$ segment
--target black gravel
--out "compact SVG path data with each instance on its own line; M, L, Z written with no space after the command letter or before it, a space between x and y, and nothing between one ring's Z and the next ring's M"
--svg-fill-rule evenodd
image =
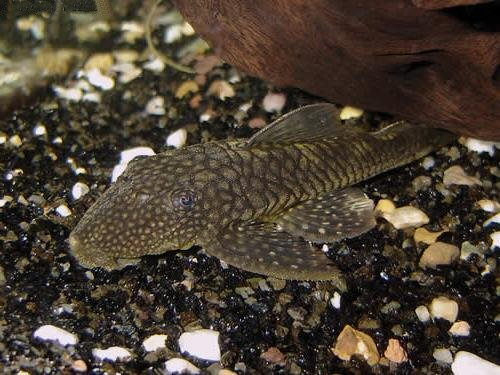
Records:
M462 349L499 363L498 320L498 253L492 253L490 234L500 229L498 223L484 228L482 224L493 214L482 211L475 203L481 199L498 200L498 155L477 154L457 143L432 155L437 165L427 172L418 161L370 180L361 186L375 200L385 196L400 206L413 204L431 217L427 229L450 228L438 239L461 247L465 241L488 248L484 257L475 256L432 271L418 268L418 260L425 246L413 242L413 230L396 230L382 218L377 227L362 236L331 245L328 255L347 276L348 290L342 294L340 310L328 303L336 289L328 283L291 281L279 286L268 280L269 289L257 287L260 277L231 267L222 269L219 261L206 255L200 248L143 258L139 265L112 272L82 269L68 253L67 237L83 213L110 184L110 174L122 150L136 146L148 146L159 152L166 149L165 138L173 130L196 123L188 138L188 145L202 141L208 132L211 138L246 137L254 131L245 124L252 117L275 118L262 109L262 99L269 90L284 92L288 98L283 112L319 100L299 91L274 89L261 81L238 73L242 80L232 83L237 95L224 101L204 94L214 79L228 79L236 73L233 67L224 64L207 73L207 84L200 86L201 102L196 109L189 104L194 93L178 100L174 89L193 76L168 69L159 75L145 70L140 78L102 93L102 103L70 102L58 98L50 89L33 99L33 106L20 108L0 119L0 131L9 138L18 134L23 143L17 147L7 142L0 145L0 198L10 196L13 200L0 209L0 372L5 373L70 373L74 360L83 359L91 373L158 373L168 358L183 357L207 372L218 373L212 364L179 353L177 339L184 331L201 326L219 331L222 354L221 367L240 373L362 374L367 373L451 373L450 367L432 358L435 348L449 348L453 354ZM409 361L399 365L371 367L359 358L343 362L330 351L344 326L362 327L369 320L374 328L360 329L372 336L382 356L390 338L397 338L407 352ZM414 311L417 306L429 304L436 296L445 296L459 303L459 319L469 322L472 333L467 337L453 337L447 332L452 324L446 321L420 322ZM77 334L80 342L72 348L33 339L34 330L48 323ZM484 186L442 186L443 171L453 165L461 165L468 174L480 176ZM91 349L121 346L135 354L128 362L101 363L93 358ZM145 354L141 341L155 333L169 334L166 350ZM156 95L164 96L168 116L152 116L143 112L147 102ZM284 365L265 362L260 354L275 346L287 357ZM79 200L73 200L70 189L77 181L89 185L91 191ZM358 121L369 127L388 121L386 116L368 113ZM417 192L412 188L412 180L423 175L433 178L430 187ZM239 106L251 100L253 104L241 121L235 117ZM53 210L65 203L73 213L64 219ZM200 123L200 115L210 108L214 112L211 120ZM47 136L34 136L33 127L44 124ZM244 299L238 289L247 286L253 289L254 294ZM396 309L383 309L389 302L398 302ZM487 263L493 265L491 273L482 274ZM75 167L85 168L85 173L75 175ZM300 311L299 317L291 318L290 311ZM184 281L193 282L189 289Z

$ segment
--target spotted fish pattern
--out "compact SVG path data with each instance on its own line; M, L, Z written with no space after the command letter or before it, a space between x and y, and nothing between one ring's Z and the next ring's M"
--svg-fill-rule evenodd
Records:
M373 134L342 125L336 106L321 103L302 107L283 116L247 140L218 141L195 145L132 161L125 172L96 202L85 214L71 234L69 240L71 252L83 266L116 269L134 262L143 255L164 253L169 250L186 249L200 244L209 254L244 270L285 279L314 280L341 280L340 272L314 243L326 243L360 235L374 227L373 202L359 189L352 185L388 170L408 163L453 140L454 136L442 130L413 126L403 121Z

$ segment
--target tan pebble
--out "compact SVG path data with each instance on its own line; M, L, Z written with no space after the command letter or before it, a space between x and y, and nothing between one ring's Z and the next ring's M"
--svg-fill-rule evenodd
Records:
M267 123L266 122L263 118L259 117L253 117L255 118L250 119L248 123L248 126L253 129L260 129L266 126Z
M271 363L276 364L283 366L286 362L286 358L284 354L276 347L270 347L269 349L261 354L260 357L266 361Z
M429 245L435 242L436 242L437 238L445 231L434 232L431 232L424 228L418 228L415 230L414 237L414 241L417 243L421 242Z
M388 221L397 229L403 229L415 227L419 227L429 222L429 218L424 212L417 208L410 206L406 206L395 209L391 212L382 213L382 217Z
M119 51L114 51L113 54L114 58L119 62L127 62L129 63L134 62L139 59L139 54L137 51L133 50L117 50Z
M358 118L362 116L364 112L364 110L356 107L348 106L344 106L346 107L343 107L340 113L340 119L342 120L346 120L354 118Z
M109 72L114 62L113 54L109 53L97 53L90 56L87 60L84 66L84 70L89 71L93 69L99 69L103 73Z
M346 325L339 335L335 347L331 349L336 356L343 360L349 360L354 355L358 355L365 359L370 366L376 365L379 361L380 357L374 341L370 336L347 325Z
M457 302L446 297L437 297L432 300L429 309L430 313L433 319L439 318L447 320L454 323L458 315L458 306Z
M400 363L405 362L408 360L406 352L397 339L389 339L388 345L387 348L384 353L384 356L391 361L396 363Z
M478 185L482 185L481 181L477 178L466 174L462 167L456 165L451 167L444 171L443 182L445 186L456 185L464 185L469 186Z
M9 138L9 144L11 144L13 146L18 147L22 145L22 140L19 135L14 135Z
M448 265L459 258L460 254L460 250L457 246L441 242L435 242L428 247L423 253L420 259L419 266L423 268L430 268L435 269L439 265Z
M177 89L175 93L175 97L177 98L181 98L185 97L188 93L195 93L199 91L199 87L197 83L192 80L190 80L182 83Z
M390 200L386 199L383 199L379 200L375 208L376 213L377 212L384 213L389 213L393 212L396 208L395 204Z
M219 370L217 374L220 375L237 375L237 373L232 371L228 369L223 369Z
M84 360L78 359L79 360L75 360L72 364L72 367L73 371L78 372L86 372L87 370L87 366Z
M469 336L470 334L470 330L471 328L468 322L464 321L457 321L452 325L448 332L452 335L455 336Z
M210 95L215 96L222 100L226 98L232 97L236 94L235 93L234 89L231 84L224 80L217 80L213 82L212 82L209 88L208 89L207 94Z
M264 98L262 103L263 107L266 112L281 112L283 109L286 103L287 98L285 94L281 93L277 93L269 92Z
M53 76L63 76L67 75L76 62L82 58L82 52L74 49L65 49L53 50L48 48L42 50L36 57L36 63L39 68L43 70L44 75Z

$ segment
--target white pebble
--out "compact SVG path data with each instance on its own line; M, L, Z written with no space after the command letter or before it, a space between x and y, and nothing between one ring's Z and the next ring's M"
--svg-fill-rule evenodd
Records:
M489 141L485 141L472 138L466 138L464 142L463 141L464 146L468 148L470 151L474 151L478 153L487 152L490 156L494 156L495 152L495 147L500 149L500 143L493 142Z
M0 199L0 208L3 207L9 202L13 201L13 197L9 196L6 195L1 198Z
M497 365L469 352L463 351L459 351L456 355L451 367L452 371L454 375L500 375L500 366Z
M81 90L77 88L66 88L59 86L54 85L53 88L54 91L59 98L64 99L69 101L73 101L77 102L81 100L83 96L82 90Z
M342 120L346 120L354 118L358 118L362 116L364 112L364 110L362 109L350 106L346 106L344 107L343 107L340 113L340 119Z
M422 160L421 164L424 169L428 170L432 169L435 165L435 159L429 155Z
M120 175L122 175L125 170L126 170L127 166L127 164L118 164L116 165L115 165L112 171L111 182L116 182Z
M89 187L85 183L79 182L78 182L74 184L71 191L73 199L77 200L79 199L90 191Z
M482 210L487 212L494 213L500 212L500 205L498 202L491 200L485 199L483 199L477 202L477 203Z
M338 292L334 292L334 294L330 301L331 306L335 308L336 309L340 309L341 305L341 296Z
M470 334L470 330L471 328L468 322L464 321L458 321L454 323L453 324L448 331L451 335L456 336L462 336L462 337L471 335Z
M77 81L74 87L75 88L79 89L84 92L89 92L94 90L94 89L85 79L81 79ZM84 74L84 72L79 73L83 76Z
M136 147L125 150L120 153L120 164L127 164L136 157L141 156L152 156L156 154L152 148L144 146L138 146L140 147Z
M122 73L119 78L119 82L125 84L130 82L142 75L142 69L137 67L133 67L135 68L127 72Z
M142 74L142 69L129 62L121 62L112 66L112 70L120 73L119 82L124 84L128 83L137 78Z
M269 93L264 97L263 102L263 107L265 111L270 112L281 112L283 109L286 103L287 98L285 94L281 93Z
M165 371L166 375L175 374L199 374L201 370L186 360L181 358L173 358L165 362Z
M180 128L169 135L166 140L166 145L168 146L172 146L176 148L180 148L181 147L186 143L187 137L187 132L185 128Z
M7 137L4 133L0 133L0 144L5 144L7 141Z
M160 73L161 72L165 69L165 65L161 59L159 58L154 58L153 60L149 60L149 61L143 64L143 68L147 70L152 71L156 73Z
M165 115L166 111L164 105L164 98L159 96L157 96L148 101L146 105L146 110L145 108L146 113L150 114L151 115L159 115L157 116Z
M124 348L115 346L104 349L97 349L99 348L92 349L92 354L96 359L101 361L108 360L112 362L119 361L126 361L132 357L130 351Z
M489 226L491 224L499 224L500 222L500 213L497 213L497 214L488 219L483 225L485 227Z
M62 346L75 345L78 343L78 337L75 335L61 328L51 325L45 325L38 328L33 334L35 338L45 341L49 341L56 342Z
M47 134L46 126L38 124L40 125L35 126L34 131L33 129L33 134L36 136L43 136Z
M467 175L461 166L456 165L451 167L444 171L443 182L445 186L456 185L462 185L469 186L478 185L482 185L481 181L477 177Z
M445 348L439 348L434 350L433 355L434 359L438 360L436 361L442 362L446 364L450 364L454 361L453 360L452 354L450 350Z
M458 306L457 302L446 297L435 297L432 301L429 307L430 313L433 319L441 318L449 321L454 323L458 315Z
M67 217L71 215L72 213L71 211L66 205L62 204L63 205L59 205L55 210L59 216L60 215L62 217Z
M155 334L145 339L142 344L144 348L147 352L151 352L161 348L165 348L166 344L165 342L168 337L167 335L163 334Z
M136 157L141 156L151 156L156 154L150 147L140 146L136 147L122 151L120 155L120 163L114 167L112 173L111 182L115 182L118 178L126 169L128 163Z
M144 28L144 24L139 22L131 21L127 21L129 22L123 22L121 25L121 29L123 33L123 39L128 43L132 44L138 39L139 39L143 38L145 30Z
M218 342L219 332L208 329L201 329L191 332L186 332L181 335L178 342L181 353L186 352L191 355L198 358L211 361L219 361L221 356L220 347Z
M183 29L182 25L181 24L177 24L169 27L165 29L163 41L167 44L169 44L177 41L181 39L183 35L182 31Z
M114 86L114 82L113 78L110 77L102 74L102 72L97 68L93 68L87 72L87 78L90 84L103 90L109 90L113 88Z
M497 231L490 234L490 239L491 237L492 243L490 249L500 248L500 231Z
M429 222L429 218L424 212L417 208L410 206L406 206L398 208L391 212L386 212L382 213L382 217L388 221L397 229L402 229L414 227L419 227Z
M99 93L95 92L89 92L84 94L82 100L84 101L96 103L100 103L101 101L101 96Z
M430 315L429 311L427 307L423 305L419 305L415 310L415 312L419 320L424 323L429 321L430 319Z

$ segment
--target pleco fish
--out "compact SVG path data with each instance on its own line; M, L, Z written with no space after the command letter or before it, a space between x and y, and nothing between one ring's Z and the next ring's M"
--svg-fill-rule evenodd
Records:
M332 104L321 103L302 107L283 116L247 140L219 141L195 145L132 161L125 172L86 213L71 234L69 240L72 253L84 267L120 268L147 254L159 254L168 250L187 249L198 243L210 254L233 266L249 271L285 279L310 280L341 280L340 273L323 252L310 243L328 243L360 235L375 226L372 201L359 189L350 186L380 173L408 163L453 140L454 136L445 131L414 126L402 121L375 133L368 133L341 124L338 112Z

